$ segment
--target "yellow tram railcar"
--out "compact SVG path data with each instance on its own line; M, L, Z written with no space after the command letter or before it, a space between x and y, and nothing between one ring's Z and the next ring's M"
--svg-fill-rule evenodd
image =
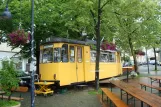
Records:
M40 46L40 63L39 67L40 67L39 71L40 75L40 81L47 81L45 82L51 81L49 82L54 81L55 83L59 82L59 86L71 85L72 84L85 82L94 81L95 77L95 67L96 51L92 50L91 49L87 42L82 41L72 40L61 38L54 38L48 42L44 43ZM113 77L122 74L122 70L120 58L120 53L116 51L102 51L101 49L100 58L100 73L99 78L102 79Z

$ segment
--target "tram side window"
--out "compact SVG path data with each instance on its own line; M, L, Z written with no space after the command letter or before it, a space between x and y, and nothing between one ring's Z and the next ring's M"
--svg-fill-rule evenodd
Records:
M47 48L43 50L43 63L46 63L54 61L53 60L53 48Z
M116 62L115 53L111 52L110 51L109 56L110 62Z
M77 62L82 62L82 47L77 47Z
M61 58L62 56L61 60L62 58L62 62L68 62L68 44L63 44L61 52Z
M95 62L96 58L96 52L91 52L91 62Z
M70 62L75 62L75 53L74 46L70 46Z
M109 62L109 54L107 53L100 53L100 62Z
M54 48L54 62L60 62L61 60L61 48Z

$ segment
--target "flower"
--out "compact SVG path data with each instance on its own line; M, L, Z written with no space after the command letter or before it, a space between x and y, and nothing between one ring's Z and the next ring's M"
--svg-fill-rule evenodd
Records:
M105 41L105 43L104 41L101 45L101 49L104 50L116 50L116 45L112 43L109 43Z
M146 53L141 50L135 50L135 54L138 55L146 55L144 54Z
M22 29L21 30L17 30L12 32L13 33L8 34L8 36L9 44L13 46L17 46L18 48L19 45L23 45L29 42L27 41L30 40L30 33L26 32Z

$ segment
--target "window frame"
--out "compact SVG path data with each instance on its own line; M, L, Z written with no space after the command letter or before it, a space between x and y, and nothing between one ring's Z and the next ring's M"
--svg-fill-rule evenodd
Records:
M43 64L48 63L52 63L53 61L53 46L55 45L51 44L47 44L49 45L44 45L42 51L42 62ZM47 57L47 61L43 61L45 60L44 57L44 51L47 50L47 49L51 51L52 54L50 56L51 57L49 62L49 57L48 59L49 56ZM46 54L48 55L50 54Z
M69 48L69 62L74 63L75 63L75 51L75 46L74 45L70 45ZM74 56L71 56L71 54L73 54L71 51L72 48L70 47L73 47L74 51ZM71 61L71 57L73 57L74 59L73 61Z
M83 61L83 50L82 46L77 46L77 61L78 63L82 63ZM82 49L80 51L81 54L80 55L81 59L79 59L79 55L78 52L79 54L78 49ZM80 61L79 62L79 60L80 60Z
M58 63L61 62L61 47L56 47L54 48L53 49L53 61L54 63ZM55 49L58 49L58 54L57 55L59 56L55 56ZM58 60L57 58L57 62L55 58L56 58L56 57L60 59Z
M69 61L69 51L68 53L69 47L68 46L70 45L66 44L63 44L61 49L61 62L64 63L68 63ZM67 54L65 55L62 54L63 52L63 51ZM65 47L65 51L63 48L63 47L64 45ZM67 46L65 46L65 45L66 45ZM65 56L65 57L64 58L64 56ZM65 60L66 60L66 61L65 62Z

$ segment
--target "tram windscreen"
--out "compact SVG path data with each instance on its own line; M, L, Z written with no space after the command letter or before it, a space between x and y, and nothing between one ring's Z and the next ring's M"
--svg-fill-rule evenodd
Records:
M60 62L61 60L61 48L54 48L54 62Z
M54 61L53 60L53 48L47 48L43 50L43 63L46 63Z
M63 44L62 47L61 52L61 56L62 62L68 62L68 44Z

